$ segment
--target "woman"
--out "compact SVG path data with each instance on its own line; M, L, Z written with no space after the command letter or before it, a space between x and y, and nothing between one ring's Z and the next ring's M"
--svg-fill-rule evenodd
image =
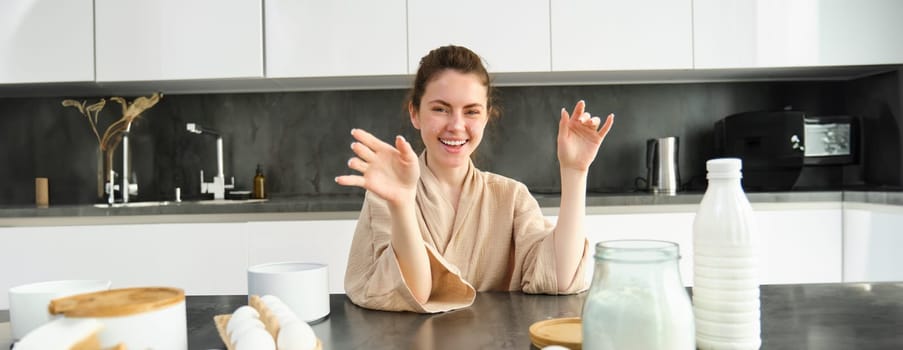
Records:
M348 167L362 174L336 177L339 185L363 187L367 191L351 249L345 279L346 293L355 304L368 308L394 311L439 312L470 306L477 291L502 291L521 290L528 293L562 294L579 292L586 288L582 270L588 251L583 225L585 213L585 192L588 169L613 122L613 115L609 115L601 127L600 119L585 112L585 102L579 101L571 114L562 108L557 143L562 186L560 211L557 226L545 220L536 201L521 182L474 168L470 157L479 145L486 125L494 111L489 76L478 55L463 47L445 46L434 50L422 58L408 102L410 121L420 133L426 150L418 157L404 137L396 136L393 146L358 128L350 132L356 141L350 145L356 156L349 160Z

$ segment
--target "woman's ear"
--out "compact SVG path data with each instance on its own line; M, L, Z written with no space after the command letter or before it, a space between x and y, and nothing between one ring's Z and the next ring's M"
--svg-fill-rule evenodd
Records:
M418 113L414 106L413 107L413 103L409 103L408 105L408 109L409 115L411 122L415 129L420 130L419 122Z

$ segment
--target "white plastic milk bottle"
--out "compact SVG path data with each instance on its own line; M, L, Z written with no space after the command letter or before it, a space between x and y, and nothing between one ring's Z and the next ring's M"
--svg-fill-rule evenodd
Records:
M693 228L694 285L692 289L697 348L705 350L714 349L758 349L761 345L760 307L758 269L759 245L752 208L741 186L741 160L736 158L709 159L706 164L708 185L695 218Z

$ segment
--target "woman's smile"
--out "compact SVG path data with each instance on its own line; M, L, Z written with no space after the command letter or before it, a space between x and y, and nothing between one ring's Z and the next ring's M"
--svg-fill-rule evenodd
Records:
M469 141L465 139L448 139L440 138L439 140L446 152L452 153L456 154L461 152L463 147Z

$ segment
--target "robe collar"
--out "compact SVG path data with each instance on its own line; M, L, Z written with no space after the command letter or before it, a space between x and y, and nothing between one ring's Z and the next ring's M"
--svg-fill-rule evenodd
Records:
M485 184L480 176L471 159L465 174L457 209L442 190L438 179L426 163L426 150L419 156L420 172L420 178L418 182L417 204L420 208L422 222L431 237L436 248L442 255L450 246L454 245L455 239L464 229L476 229L475 223L468 221L473 209L482 195Z

